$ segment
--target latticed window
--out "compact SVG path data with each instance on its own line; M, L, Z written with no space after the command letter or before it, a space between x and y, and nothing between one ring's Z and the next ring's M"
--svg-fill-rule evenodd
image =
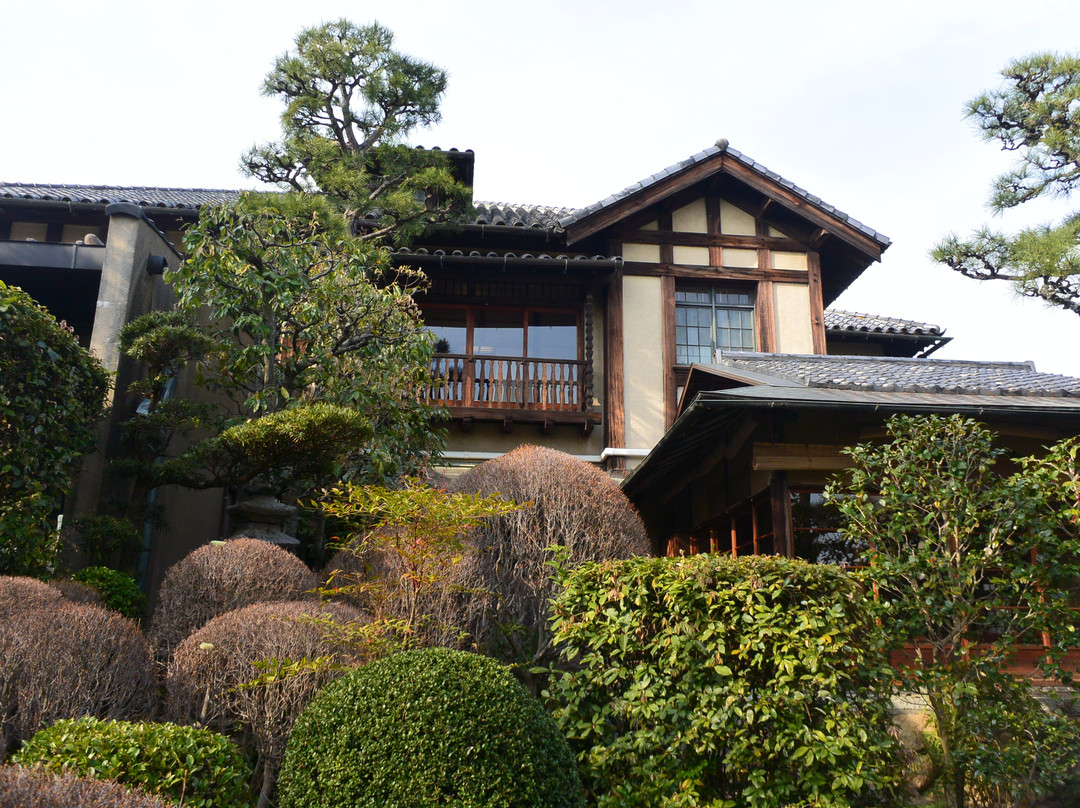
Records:
M676 289L676 363L681 364L714 362L715 349L734 350L756 350L754 299L752 293L734 288L696 286Z

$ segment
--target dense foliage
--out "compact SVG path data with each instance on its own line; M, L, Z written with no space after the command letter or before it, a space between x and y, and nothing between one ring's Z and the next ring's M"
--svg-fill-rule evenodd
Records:
M650 548L642 521L618 484L597 468L561 452L544 447L524 446L475 467L452 482L451 491L489 496L497 494L522 504L520 508L486 521L473 532L468 541L475 549L460 565L459 583L467 590L477 593L480 601L471 608L466 626L473 639L490 653L510 663L524 663L527 667L547 659L552 651L548 624L548 604L555 592L551 548L556 545L564 547L568 565L648 553Z
M195 808L243 808L250 805L247 783L252 773L239 751L227 738L211 731L165 723L134 723L83 718L78 720L62 720L39 732L23 746L13 761L22 765L39 765L57 773L67 772L116 782L122 785L136 787L174 803Z
M320 604L309 600L256 604L222 614L191 634L174 650L166 679L165 714L173 721L217 729L239 740L243 749L256 753L261 784L259 806L268 804L290 729L299 714L320 688L363 659L351 647L337 640L344 627L362 620L359 611L341 604Z
M560 575L563 590L555 599L553 628L563 670L554 672L549 692L557 720L578 754L584 781L593 800L600 806L684 806L713 805L773 808L797 804L886 806L897 789L897 746L889 734L890 678L882 634L854 580L837 569L774 557L732 558L704 554L686 558L644 558L588 564Z
M151 625L151 633L159 653L167 653L193 631L217 616L250 604L302 598L316 586L316 578L300 560L282 548L264 541L241 538L202 546L191 552L167 571L160 589Z
M157 688L148 644L135 622L111 610L88 604L63 601L18 611L0 622L0 713L5 743L17 744L58 719L89 715L101 718L140 719L148 717L157 701Z
M58 589L37 579L24 576L0 576L0 622L10 619L21 612L58 604L64 599L63 593Z
M129 574L102 566L95 566L78 571L72 576L75 581L89 585L99 593L105 606L135 620L140 620L145 616L146 600L134 578Z
M894 416L888 423L889 443L853 447L851 474L826 491L842 514L844 534L864 547L867 583L881 595L872 605L896 648L915 647L908 664L897 669L903 689L924 695L932 709L949 803L961 808L971 791L1001 792L1003 806L1056 788L1080 751L1080 733L1070 721L1044 711L1030 695L1026 683L1015 681L1004 669L1017 644L1047 645L1035 660L1046 676L1071 681L1072 672L1060 666L1080 627L1075 605L1080 594L1080 467L1077 440L1060 443L1042 457L1013 460L1011 472L998 470L1004 454L988 430L965 418Z
M170 804L156 797L136 789L127 789L115 783L69 774L58 775L44 769L18 766L2 766L0 770L0 808L70 808L74 806L92 806L96 808L169 808Z
M975 120L985 139L999 142L1004 150L1018 153L1018 167L996 179L990 206L998 213L1040 197L1068 197L1080 182L1080 56L1042 53L1012 62L1004 69L1005 86L971 100L967 114ZM1007 280L1023 295L1037 298L1080 314L1080 213L1070 212L1058 223L1028 228L1012 235L985 227L964 242L955 235L948 236L933 250L933 258L971 278Z
M470 189L454 178L446 154L405 147L403 140L414 130L440 121L439 103L447 85L446 71L393 50L393 33L376 23L360 27L344 19L303 30L295 39L296 49L280 57L264 82L264 94L280 97L286 104L281 120L284 137L280 142L252 149L243 157L242 166L255 178L296 191L322 193L346 209L364 239L393 238L400 242L418 235L428 224L455 220L467 211Z
M73 465L80 455L94 448L96 422L101 414L109 377L99 363L79 345L73 333L21 290L0 282L0 574L36 574L54 567L58 540L48 519L69 486Z
M399 653L355 670L326 687L300 716L290 739L280 780L279 803L283 808L346 808L381 808L388 805L431 806L485 806L493 808L583 805L581 791L571 752L553 720L501 664L481 656L442 648Z

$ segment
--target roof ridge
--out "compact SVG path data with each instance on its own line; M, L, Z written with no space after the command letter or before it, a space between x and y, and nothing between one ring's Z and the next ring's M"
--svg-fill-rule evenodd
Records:
M899 357L864 355L830 354L794 354L739 351L722 351L722 357L736 360L740 358L757 359L796 359L805 361L828 362L867 362L912 363L922 366L929 364L963 366L1003 367L1028 370L1045 375L1065 375L1061 374L1044 373L1036 369L1033 360L970 360L951 358L911 357Z
M141 185L90 184L78 183L41 183L9 182L0 180L0 189L7 187L20 188L44 188L67 189L78 188L95 190L103 189L142 191L151 190L155 191L188 192L198 191L224 193L240 193L258 191L258 189L213 188L203 187L152 185L151 186Z

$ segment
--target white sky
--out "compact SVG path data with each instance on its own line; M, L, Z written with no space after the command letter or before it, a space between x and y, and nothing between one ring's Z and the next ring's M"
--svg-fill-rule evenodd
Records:
M258 95L262 77L301 28L344 16L360 24L376 19L396 32L396 47L447 69L451 77L440 126L413 136L412 143L476 151L476 200L575 206L590 204L725 137L741 151L894 240L881 263L867 272L833 306L937 323L956 339L936 357L1033 360L1040 370L1080 375L1080 317L1014 297L1005 284L978 284L930 262L926 252L948 231L966 232L991 218L985 206L991 178L1009 167L1011 158L981 140L962 114L964 101L999 83L998 71L1011 59L1037 51L1080 52L1080 17L1074 0L861 2L776 0L772 2L589 0L499 4L467 1L238 2L195 0L167 4L38 0L6 6L0 34L0 67L4 88L0 120L0 177L3 181L236 188L253 186L237 169L239 156L248 146L277 138L280 102ZM994 222L1007 229L1059 217L1069 203L1058 201L1008 213Z

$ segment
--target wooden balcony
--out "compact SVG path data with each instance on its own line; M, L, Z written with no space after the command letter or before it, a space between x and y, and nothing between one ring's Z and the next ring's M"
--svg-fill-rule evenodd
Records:
M433 383L427 392L426 400L430 403L447 407L454 418L473 420L501 421L507 427L514 422L531 422L544 424L580 424L588 434L602 416L592 406L592 369L588 362L577 360L539 359L489 355L435 354L432 363Z

